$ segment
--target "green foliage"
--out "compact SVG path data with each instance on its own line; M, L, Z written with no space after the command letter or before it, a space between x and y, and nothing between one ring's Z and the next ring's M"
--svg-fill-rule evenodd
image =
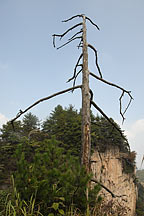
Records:
M8 191L4 190L0 190L0 216L3 216L4 214L4 210L6 202L7 197L8 195Z
M139 180L139 181L144 183L144 169L142 170L137 170L136 175Z
M3 206L3 210L1 212L2 216L43 216L40 212L40 206L35 204L35 196L34 198L33 194L27 202L24 200L20 198L20 194L18 193L16 188L14 184L14 180L12 175L13 189L13 191L7 195L7 197Z
M138 188L138 199L136 205L136 210L137 216L143 216L144 214L144 186L140 183L137 184Z
M86 212L87 204L85 193L88 180L92 177L86 175L85 169L81 167L80 163L81 149L81 111L79 112L71 105L67 108L64 109L62 106L58 105L42 125L42 129L40 131L38 118L30 113L24 116L23 121L16 121L14 124L15 131L9 122L2 126L0 138L0 183L7 183L10 175L14 172L15 183L20 201L19 202L20 208L22 207L20 203L23 202L23 211L25 208L27 213L29 208L31 208L31 203L34 203L36 211L40 203L41 212L45 215L51 214L52 215L63 215L63 210L66 215L71 215L82 214ZM132 172L132 170L135 160L134 154L129 151L129 145L117 130L104 118L99 116L94 116L91 112L91 117L92 123L91 127L92 145L92 149L96 149L102 152L106 151L109 148L117 146L120 150L120 152L125 154L122 158L125 171ZM89 207L97 212L102 201L98 195L100 189L98 185L89 192ZM17 199L13 197L9 205L11 211L18 211L15 203Z
M16 121L14 124L15 130L16 131L14 131L12 126L10 122L6 123L8 124L3 125L2 129L0 129L1 134L0 135L1 142L0 143L0 178L0 186L3 182L7 181L7 179L11 174L12 172L15 168L15 162L13 158L13 155L15 151L15 149L18 143L20 142L22 129L21 127L21 123L20 121Z
M18 143L20 138L21 138L22 128L22 126L21 121L15 121L12 127L12 124L9 122L6 123L8 124L4 124L0 130L1 134L0 136L3 142L6 143L14 144Z
M37 116L33 115L30 111L30 113L26 114L23 119L22 121L23 131L24 135L26 135L26 137L29 133L29 132L38 128L40 124L39 125L39 120Z
M29 138L35 138L35 133L33 136L32 131L30 135L29 134L30 130L33 130L37 128L38 126L38 118L30 113L26 114L28 115L25 115L22 122L20 121L15 121L13 125L9 122L8 122L2 126L2 127L0 130L0 185L6 183L4 182L8 182L8 180L13 172L16 168L16 162L13 156L18 144L21 143L25 136L29 135ZM41 138L41 136L37 131L37 137Z
M136 152L134 151L131 152L123 153L121 155L122 164L123 168L123 172L131 174L134 174L135 166Z
M59 214L66 210L73 203L74 207L79 209L83 212L85 211L87 206L87 202L85 194L87 184L91 176L87 176L84 168L81 168L80 163L78 158L70 155L69 153L65 153L65 150L61 147L59 147L59 143L54 137L50 140L45 140L33 150L33 154L31 154L31 149L28 150L29 141L25 140L24 143L19 145L16 151L15 157L17 158L17 170L15 173L15 184L19 194L25 201L29 200L32 194L39 194L36 197L36 204L41 203L41 212L44 214L55 213L55 211L60 211ZM95 200L100 188L98 187L90 192L90 206L94 205ZM51 207L55 205L59 206L57 210ZM31 144L29 148L34 148ZM62 200L64 197L64 201Z
M16 161L14 157L13 157L15 150L20 143L22 143L26 146L26 142L23 143L23 139L27 139L29 143L27 146L27 153L29 150L29 157L28 161L32 160L34 149L39 145L46 139L51 139L54 134L59 143L58 146L63 148L65 153L69 153L75 156L81 157L81 113L74 109L74 107L70 105L69 107L64 109L62 106L58 105L46 120L42 123L42 130L38 129L39 124L39 120L36 116L29 113L25 115L22 121L18 121L14 122L14 131L10 122L3 126L1 130L0 141L0 176L1 174L0 182L3 183L8 182L8 178L13 172L16 168ZM103 153L107 149L112 147L110 146L118 146L121 152L129 153L129 148L128 143L124 140L120 133L104 118L99 116L94 116L91 112L91 117L92 123L91 128L92 146L92 150L96 149ZM131 169L133 165L129 167L129 160L124 159L123 162L125 168L128 164L126 171Z
M61 141L61 146L63 146L66 150L70 150L73 154L80 156L81 148L81 112L78 113L72 106L69 106L69 108L65 109L62 108L62 106L58 105L47 120L43 122L42 128L43 132L47 134L50 139L52 135L55 135L57 140ZM123 138L120 134L104 117L100 116L96 116L96 118L91 112L91 122L92 120L91 128L92 148L98 149L101 152L107 151L105 150L114 146L118 146L121 152L129 152L129 147L128 142L124 139L124 135L122 130ZM119 126L111 119L116 126L121 130Z
M143 216L144 214L144 170L137 170L136 174L138 181L137 185L138 189L138 198L136 206L136 210L137 216Z
M56 138L56 139L60 141L60 146L61 146L66 150L64 151L69 151L74 155L76 155L80 157L81 147L81 115L71 106L70 105L68 109L63 109L62 106L58 105L55 109L50 115L50 116L47 120L43 122L42 129L42 130L46 135L47 133L48 138L51 138L54 134Z
M108 149L112 148L112 146L116 147L117 146L121 152L129 152L129 146L125 139L123 138L124 136L125 137L118 124L116 124L112 118L110 119L116 126L120 130L123 135L123 137L122 137L119 131L113 127L114 126L103 117L102 116L98 116L94 117L93 115L92 120L91 132L92 138L92 146L97 149L101 152L105 152Z

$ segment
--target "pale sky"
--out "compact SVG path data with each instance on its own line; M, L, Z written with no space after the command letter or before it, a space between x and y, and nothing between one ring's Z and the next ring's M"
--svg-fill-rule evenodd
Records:
M144 55L144 0L75 0L71 1L65 0L58 1L42 0L0 0L0 102L0 126L17 115L19 109L23 110L38 99L52 94L56 92L72 86L72 83L65 83L72 75L75 64L80 54L80 50L77 49L77 42L72 43L62 49L58 50L54 49L52 45L52 34L56 33L58 34L62 33L68 28L82 20L78 18L68 23L62 23L61 21L77 14L85 14L93 20L100 28L99 32L89 22L87 25L88 42L97 48L99 63L104 79L122 86L128 90L131 90L134 100L126 115L126 122L121 126L121 118L119 112L119 99L121 92L118 90L100 83L92 78L90 80L90 85L93 90L95 102L104 110L107 115L120 123L121 128L125 130L132 150L137 151L137 166L140 167L140 161L144 153L144 103L143 99L144 85L144 63L143 59ZM42 103L30 111L39 117L43 121L55 107L60 104L66 107L70 104L74 105L77 110L81 107L81 91L76 89L74 93L67 93L63 95ZM99 75L94 64L94 57L91 51L89 53L89 70ZM77 84L81 84L81 77L77 80ZM57 40L57 45L61 45L61 41ZM124 106L127 101L127 96L124 100ZM62 42L67 42L65 37ZM72 31L68 36L72 36ZM94 113L98 112L93 109Z

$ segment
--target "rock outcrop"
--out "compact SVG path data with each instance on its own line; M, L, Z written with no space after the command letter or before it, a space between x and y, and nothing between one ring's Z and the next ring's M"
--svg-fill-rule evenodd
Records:
M134 216L135 214L137 195L137 188L135 182L135 171L128 173L124 172L123 162L122 158L124 158L124 153L119 152L119 149L113 147L108 150L107 150L103 153L99 153L98 151L94 151L92 155L91 160L92 162L91 167L93 174L94 179L95 179L102 184L112 192L114 194L111 194L105 190L103 187L101 191L101 196L103 196L103 201L102 208L103 214L108 216L112 215L117 216Z

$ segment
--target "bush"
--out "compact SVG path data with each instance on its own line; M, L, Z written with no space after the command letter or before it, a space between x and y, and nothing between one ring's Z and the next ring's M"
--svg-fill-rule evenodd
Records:
M20 198L25 200L26 202L30 200L32 195L34 196L36 193L35 200L36 205L40 204L40 207L42 214L46 215L50 213L55 213L55 209L51 208L54 203L58 203L61 210L65 211L70 208L71 204L73 204L74 208L78 208L81 212L85 212L87 207L86 193L87 184L91 177L91 176L86 175L85 169L81 167L79 159L65 152L63 148L59 147L59 143L54 137L49 140L45 140L40 143L29 143L29 141L25 139L18 147L16 151L15 156L18 160L17 165L17 170L14 175L15 181L15 185L20 196ZM91 208L96 204L96 197L101 187L97 186L90 191L90 198L89 202ZM62 201L59 203L60 199Z

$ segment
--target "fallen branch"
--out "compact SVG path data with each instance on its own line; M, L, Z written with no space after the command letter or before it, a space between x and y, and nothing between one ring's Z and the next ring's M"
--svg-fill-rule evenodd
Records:
M10 121L12 124L13 126L13 122L17 119L22 115L35 106L41 102L42 102L46 100L50 99L61 94L68 92L74 89L77 89L82 87L82 85L77 85L79 86L72 87L56 93L51 95L47 97L45 97L37 101L24 110L25 111L20 110L18 114L17 114L15 118L14 118Z
M102 78L102 74L100 68L98 64L98 60L97 51L91 44L88 44L88 47L92 49L95 53L96 60L95 64L96 62L96 66L98 70L100 77L101 78Z

